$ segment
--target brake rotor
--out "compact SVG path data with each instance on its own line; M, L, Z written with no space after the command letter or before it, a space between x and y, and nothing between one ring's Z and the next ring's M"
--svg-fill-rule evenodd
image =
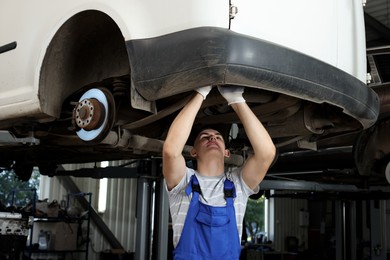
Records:
M73 121L79 130L75 132L81 140L88 142L99 142L103 140L111 130L115 120L115 101L111 92L103 88L95 88L89 90L82 95L73 111Z

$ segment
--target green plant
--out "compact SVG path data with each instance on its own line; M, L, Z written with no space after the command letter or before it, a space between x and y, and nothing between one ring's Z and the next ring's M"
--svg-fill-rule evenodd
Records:
M265 198L263 194L259 199L255 200L253 199L249 199L248 202L245 215L245 227L247 232L248 238L253 238L258 234L261 232L264 232L265 228L264 227L264 218L265 220L264 211L264 202Z
M0 204L4 207L8 207L12 206L17 207L23 207L30 203L34 195L34 191L39 189L39 177L40 175L38 169L34 168L31 177L28 181L21 181L16 175L13 170L5 169L0 167ZM13 204L12 201L12 194L13 196Z

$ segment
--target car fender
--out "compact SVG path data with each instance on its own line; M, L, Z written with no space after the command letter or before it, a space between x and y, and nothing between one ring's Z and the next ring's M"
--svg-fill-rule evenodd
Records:
M177 0L156 2L151 0L143 1L136 0L130 1L117 1L87 0L81 1L77 0L56 2L46 0L31 2L20 3L8 0L2 3L0 14L2 36L0 36L0 46L13 42L17 43L16 49L0 55L0 76L2 80L0 86L0 106L2 110L0 120L14 119L27 116L47 120L53 119L59 116L62 103L68 95L85 84L96 82L106 77L114 76L124 72L129 73L129 66L116 71L100 67L89 73L85 79L67 80L63 84L57 82L65 79L61 72L64 65L55 57L61 49L55 50L58 46L51 46L53 40L66 23L79 14L89 10L103 13L113 20L121 35L123 46L126 40L153 37L173 32L184 28L210 25L227 27L229 4L225 1L221 0L210 2L206 0L181 1ZM67 77L71 77L69 68L63 72L68 73ZM46 73L54 73L56 76L47 76Z

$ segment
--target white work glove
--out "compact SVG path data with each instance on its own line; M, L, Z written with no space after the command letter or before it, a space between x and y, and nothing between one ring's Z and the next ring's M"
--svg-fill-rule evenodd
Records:
M204 99L204 101L211 90L212 88L212 86L204 86L206 87L201 87L195 90L197 91L197 92L203 96Z
M227 100L229 106L230 105L236 103L242 103L246 102L244 98L243 97L244 87L232 86L222 86L224 87L218 86L218 89L221 95Z

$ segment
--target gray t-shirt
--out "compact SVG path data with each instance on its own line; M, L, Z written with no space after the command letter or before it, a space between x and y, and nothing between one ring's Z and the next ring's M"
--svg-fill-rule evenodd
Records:
M237 168L220 176L214 177L208 177L202 176L197 172L190 168L186 168L186 173L178 185L168 192L171 216L172 217L173 233L173 242L175 249L180 238L188 209L190 203L191 197L186 195L185 190L189 182L192 175L196 173L202 192L200 199L202 203L213 206L225 206L226 202L223 189L226 176L234 183L237 197L234 200L234 204L236 216L238 233L241 241L242 225L247 202L249 196L258 192L259 191L259 187L252 191L243 180L241 174L241 168Z

